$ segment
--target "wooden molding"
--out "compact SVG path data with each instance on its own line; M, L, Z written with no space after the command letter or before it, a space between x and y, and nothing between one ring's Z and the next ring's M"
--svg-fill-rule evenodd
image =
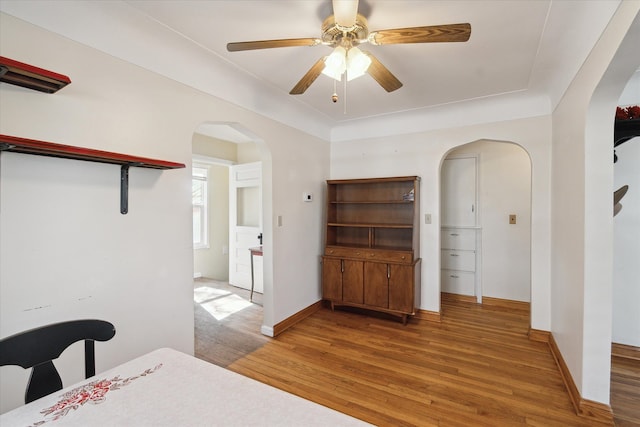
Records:
M440 323L441 321L441 316L440 312L431 311L419 309L417 309L415 315L413 316L415 319L428 321Z
M550 335L551 335L549 331L538 330L536 329L530 328L528 335L530 340L540 342L549 343L550 339Z
M581 399L580 402L578 415L588 418L600 421L609 425L614 425L614 421L613 412L610 405L592 401L585 399Z
M611 350L612 356L620 357L622 358L640 361L640 347L631 346L617 343L612 343L612 348Z
M472 303L477 303L477 299L476 296L463 295L444 292L441 293L441 298L444 300L459 302Z
M495 306L515 310L530 310L530 303L528 302L518 301L482 296L482 304L484 305Z
M322 300L315 303L298 312L276 324L273 328L273 337L275 337L297 323L316 312L322 308Z
M571 401L577 414L584 417L592 419L612 425L614 423L612 411L610 405L592 401L582 398L578 389L564 360L552 333L550 333L548 342L552 354L557 364L562 378L569 395Z
M569 394L569 396L576 412L579 413L579 404L581 397L576 385L575 384L568 368L565 362L554 338L553 334L550 333L548 342L553 357L559 369L561 376Z

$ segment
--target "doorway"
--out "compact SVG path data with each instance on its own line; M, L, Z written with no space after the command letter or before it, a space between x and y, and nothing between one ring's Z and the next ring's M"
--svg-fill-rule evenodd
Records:
M257 292L252 299L244 296L244 288L250 288L250 279L234 283L236 276L230 273L230 259L236 261L245 251L237 243L237 239L231 237L239 223L242 228L249 225L256 226L261 232L262 218L262 171L261 167L262 152L255 137L237 125L222 123L206 123L197 127L192 140L193 165L207 172L198 174L205 177L207 188L206 219L199 222L197 208L194 202L194 225L203 224L194 228L194 302L196 343L208 341L198 339L198 334L207 335L205 331L217 325L214 329L222 327L228 332L239 329L228 326L240 322L244 331L260 335L263 318L262 258L256 264ZM239 269L249 271L249 251L245 250L247 255ZM201 244L195 245L197 231L206 236ZM251 177L239 185L233 184L235 177ZM257 233L250 233L258 245ZM251 313L252 322L247 321L247 313ZM197 182L194 175L194 189ZM248 245L255 246L252 240Z
M229 284L245 289L252 289L261 294L263 293L262 266L262 257L254 256L251 248L261 248L262 242L262 174L261 161L241 164L231 165L229 171Z
M528 153L516 144L498 141L480 140L455 148L446 155L441 168L441 224L441 291L449 297L476 303L496 303L511 302L518 307L531 302L531 163Z

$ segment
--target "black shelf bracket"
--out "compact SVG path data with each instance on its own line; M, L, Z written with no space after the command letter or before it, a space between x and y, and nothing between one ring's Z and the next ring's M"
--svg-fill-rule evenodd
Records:
M120 192L120 212L124 215L128 213L128 195L129 173L129 165L121 165Z

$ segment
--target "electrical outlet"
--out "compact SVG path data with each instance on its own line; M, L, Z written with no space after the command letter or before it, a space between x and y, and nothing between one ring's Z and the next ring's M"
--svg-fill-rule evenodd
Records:
M509 224L516 224L516 214L510 214L509 217Z
M313 198L312 194L310 193L305 193L307 192L303 193L303 201L306 202L311 202Z

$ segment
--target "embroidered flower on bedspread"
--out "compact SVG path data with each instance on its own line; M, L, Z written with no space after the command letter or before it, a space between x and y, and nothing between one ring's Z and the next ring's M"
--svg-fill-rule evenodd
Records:
M67 415L71 410L76 410L87 403L96 404L100 404L106 400L106 394L110 391L119 389L137 379L152 374L164 365L160 364L151 369L147 369L138 375L122 379L118 376L111 379L103 379L91 382L71 390L61 395L61 399L53 406L43 409L40 413L44 415L45 419L40 421L35 422L29 427L35 427L58 419Z

